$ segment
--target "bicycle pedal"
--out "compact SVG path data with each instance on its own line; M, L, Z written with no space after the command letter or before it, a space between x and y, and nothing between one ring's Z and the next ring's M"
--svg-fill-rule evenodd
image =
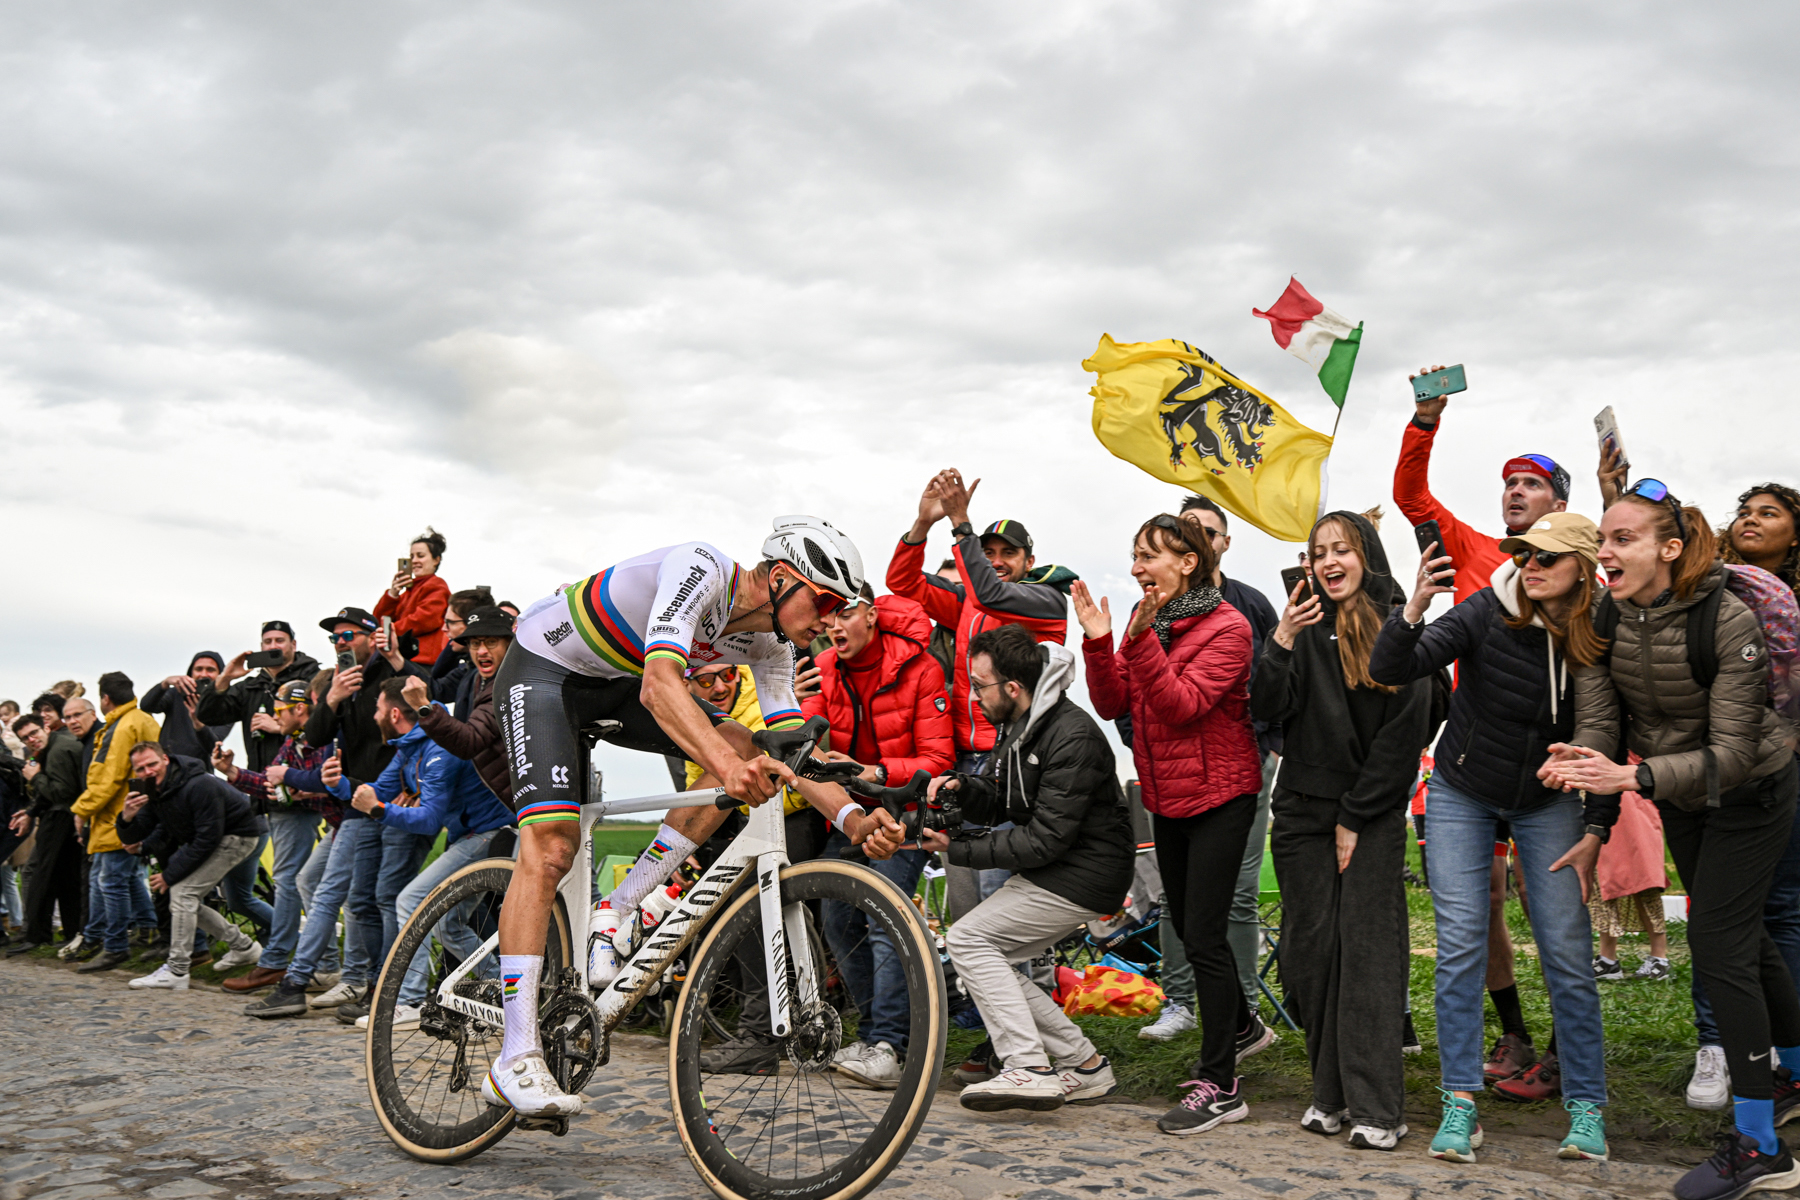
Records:
M535 1117L517 1116L515 1123L517 1128L526 1131L547 1131L558 1137L566 1136L568 1130L568 1118L564 1116L555 1116Z

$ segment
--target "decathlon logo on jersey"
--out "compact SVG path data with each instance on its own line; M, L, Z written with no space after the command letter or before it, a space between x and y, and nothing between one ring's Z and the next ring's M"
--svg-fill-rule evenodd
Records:
M551 778L551 787L559 789L565 789L569 787L569 767L562 765L552 766L550 774Z
M556 646L573 634L573 626L569 621L565 621L554 628L546 632L544 636L547 644L551 646Z

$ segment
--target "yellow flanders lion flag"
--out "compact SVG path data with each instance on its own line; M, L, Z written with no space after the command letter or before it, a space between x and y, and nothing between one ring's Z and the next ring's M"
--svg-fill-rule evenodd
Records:
M1202 351L1175 339L1121 344L1104 334L1095 353L1081 365L1097 375L1092 418L1094 433L1110 452L1156 477L1213 498L1233 514L1281 540L1303 542L1322 511L1326 490L1325 469L1333 438L1301 424L1263 393L1243 382Z

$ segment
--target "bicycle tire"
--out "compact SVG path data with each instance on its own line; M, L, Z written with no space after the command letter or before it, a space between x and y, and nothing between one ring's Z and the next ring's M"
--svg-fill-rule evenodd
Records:
M407 965L422 946L431 954L430 944L439 921L467 902L477 906L460 914L476 934L485 939L488 921L495 921L515 866L511 859L485 859L465 865L431 892L401 929L374 989L364 1056L371 1100L379 1121L392 1141L416 1160L445 1164L462 1161L495 1145L513 1129L515 1115L512 1109L489 1106L480 1095L480 1082L500 1044L501 1031L439 1008L439 1020L396 1034L392 1021ZM553 981L571 958L569 921L559 896L554 905L546 946L541 1004L554 997ZM444 973L444 960L436 957L427 976L432 997ZM498 1004L498 980L466 980L476 988L491 984ZM446 1073L442 1071L447 1045L456 1049ZM447 955L450 949L440 941L435 948ZM477 1034L481 1043L470 1051ZM462 1079L455 1079L460 1062ZM460 1029L462 1045L454 1039Z
M747 1082L728 1087L719 1084L728 1076L703 1074L700 1065L701 1044L706 1028L700 1003L744 937L761 938L759 896L755 888L747 889L707 928L678 1001L670 1052L670 1098L683 1146L706 1186L726 1200L854 1200L879 1186L906 1153L926 1120L944 1063L946 1032L943 973L930 932L915 908L891 883L863 867L837 861L817 860L785 868L780 875L783 902L830 899L853 905L888 932L901 962L909 999L909 1053L897 1088L892 1093L841 1087L830 1068L801 1070L795 1063L809 1022L794 1013L795 1033L783 1043L784 1057L773 1074L741 1076ZM762 1135L743 1138L744 1122L761 1117L769 1080L775 1081L772 1114L764 1125L769 1145L761 1147ZM802 1151L803 1112L820 1090L830 1093L821 1104L826 1120L812 1117L811 1150ZM842 1156L826 1162L826 1142L846 1142ZM861 1110L877 1102L883 1106L872 1118ZM784 1114L781 1107L792 1096L795 1107ZM715 1082L710 1098L703 1089L708 1079Z

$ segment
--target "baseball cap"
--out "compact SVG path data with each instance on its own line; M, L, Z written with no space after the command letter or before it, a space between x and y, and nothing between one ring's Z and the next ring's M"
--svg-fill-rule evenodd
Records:
M1600 535L1595 523L1584 515L1570 512L1553 512L1542 517L1523 533L1505 538L1498 545L1503 553L1512 554L1531 549L1545 550L1557 553L1571 552L1577 554L1591 566L1597 565Z
M266 633L272 631L277 631L285 633L292 639L296 636L290 623L283 620L271 620L263 622L260 633Z
M334 616L323 619L319 623L320 628L330 633L337 623L351 623L359 626L366 631L372 632L381 627L380 623L366 610L359 607L347 607L342 609Z
M289 705L296 703L311 703L307 688L307 682L302 680L291 680L277 687L275 696L276 704Z
M1033 541L1025 526L1017 520L1003 519L995 522L985 529L981 535L981 540L985 541L989 537L998 537L1015 547L1029 551L1033 550Z
M1508 460L1502 467L1502 480L1516 473L1533 474L1544 478L1550 483L1553 493L1558 499L1567 501L1570 493L1570 477L1567 471L1546 455L1532 453L1518 456Z
M515 636L513 616L494 604L475 608L467 615L465 628L461 640L465 642L474 638L497 637L511 638Z

